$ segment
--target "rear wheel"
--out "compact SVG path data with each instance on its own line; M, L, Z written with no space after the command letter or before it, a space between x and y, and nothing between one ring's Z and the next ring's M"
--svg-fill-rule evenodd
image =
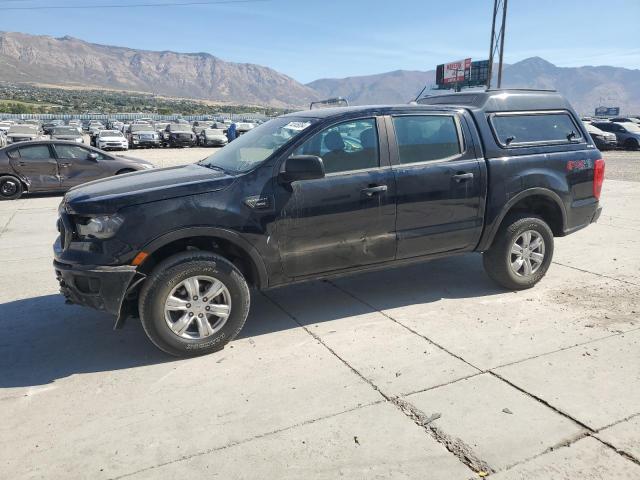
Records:
M11 200L18 199L22 194L24 190L21 182L18 178L11 176L0 176L0 199L5 200Z
M509 289L516 290L531 288L543 278L547 271L552 260L554 245L553 233L548 225L539 217L524 215L517 215L505 219L491 247L483 255L483 264L488 275L499 284Z
M231 262L216 254L199 251L191 251L175 255L160 263L145 282L139 298L139 308L142 325L149 338L158 348L174 356L185 357L208 354L221 349L239 333L247 318L250 302L250 294L246 281L240 272Z

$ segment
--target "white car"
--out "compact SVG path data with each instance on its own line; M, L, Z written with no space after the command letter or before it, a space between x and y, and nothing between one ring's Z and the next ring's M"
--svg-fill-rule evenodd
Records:
M5 122L0 122L0 132L2 132L6 134L9 130L12 124L13 123Z
M102 150L128 150L129 146L127 138L123 134L123 133L117 130L102 130L97 134L95 141L96 147Z

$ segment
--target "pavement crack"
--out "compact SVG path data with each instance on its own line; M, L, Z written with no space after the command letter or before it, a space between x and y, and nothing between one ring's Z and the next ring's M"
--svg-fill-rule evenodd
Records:
M567 346L554 350L542 353L496 366L487 370L492 370L506 367L532 360L549 355L579 347L602 341L610 338L627 334L640 330L640 326L635 328L615 333L601 337Z
M494 473L494 469L488 465L488 463L481 459L474 453L472 448L466 444L462 439L448 435L432 423L439 418L441 414L437 414L428 415L407 401L399 398L393 398L391 401L404 413L423 429L440 444L444 445L446 449L454 455L463 463L468 467L475 472L484 472L487 474Z
M352 366L316 334L300 322L297 318L271 297L262 292L260 293L288 316L307 333L325 348L356 375L382 396L384 400L390 403L400 410L403 414L420 426L438 443L442 445L475 473L483 471L489 473L493 471L486 463L475 455L470 447L461 440L450 436L431 424L438 417L426 415L417 408L407 401L395 396L390 395L381 390L378 386Z
M484 370L474 365L462 357L450 351L443 346L399 321L383 311L378 309L364 300L358 297L349 291L329 280L324 280L338 290L344 293L359 302L384 316L413 334L423 339L432 345L475 369L480 373L484 373Z
M595 435L590 435L595 439L618 454L630 461L640 466L640 459L637 458L630 453L624 450L619 448L612 444Z
M612 423L600 428L596 431L596 433L600 433L607 429L617 425L628 421L640 415L640 412L638 412L628 416L620 420L618 420Z
M556 261L552 261L553 264L555 264L578 271L591 274L600 277L624 283L635 286L640 286L640 284L617 278L608 275L602 274L584 269L577 267L561 263Z
M367 407L379 404L384 403L384 399L379 401L362 404L346 410L316 418L278 429L253 436L242 440L234 441L224 445L188 454L175 459L164 462L121 475L114 477L110 477L110 480L117 480L130 477L138 474L173 464L181 462L212 453L248 443L253 441L307 425L332 418L361 409Z
M497 373L489 369L488 373L498 379L540 403L546 406L555 412L573 422L590 433L596 432L594 429L581 422L567 413L554 406L545 400L531 393L508 380Z
M17 210L15 210L11 215L5 224L0 231L0 238L7 230L9 225L14 218L17 213Z

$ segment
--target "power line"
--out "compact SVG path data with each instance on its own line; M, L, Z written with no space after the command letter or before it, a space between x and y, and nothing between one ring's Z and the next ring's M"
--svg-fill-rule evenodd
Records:
M120 4L85 5L79 5L75 6L67 5L56 5L13 7L3 7L1 11L16 10L34 10L57 9L101 9L134 8L161 7L211 5L244 4L249 3L268 2L273 0L197 0L195 1L179 2L157 3Z

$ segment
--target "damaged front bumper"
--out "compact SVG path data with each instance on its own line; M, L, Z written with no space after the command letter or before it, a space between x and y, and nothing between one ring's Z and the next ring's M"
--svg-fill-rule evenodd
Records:
M123 321L132 313L127 297L141 282L146 277L137 272L135 266L117 266L111 267L87 265L80 266L67 264L54 260L54 268L61 292L69 303L86 306L109 313L116 316L115 328L121 326Z

